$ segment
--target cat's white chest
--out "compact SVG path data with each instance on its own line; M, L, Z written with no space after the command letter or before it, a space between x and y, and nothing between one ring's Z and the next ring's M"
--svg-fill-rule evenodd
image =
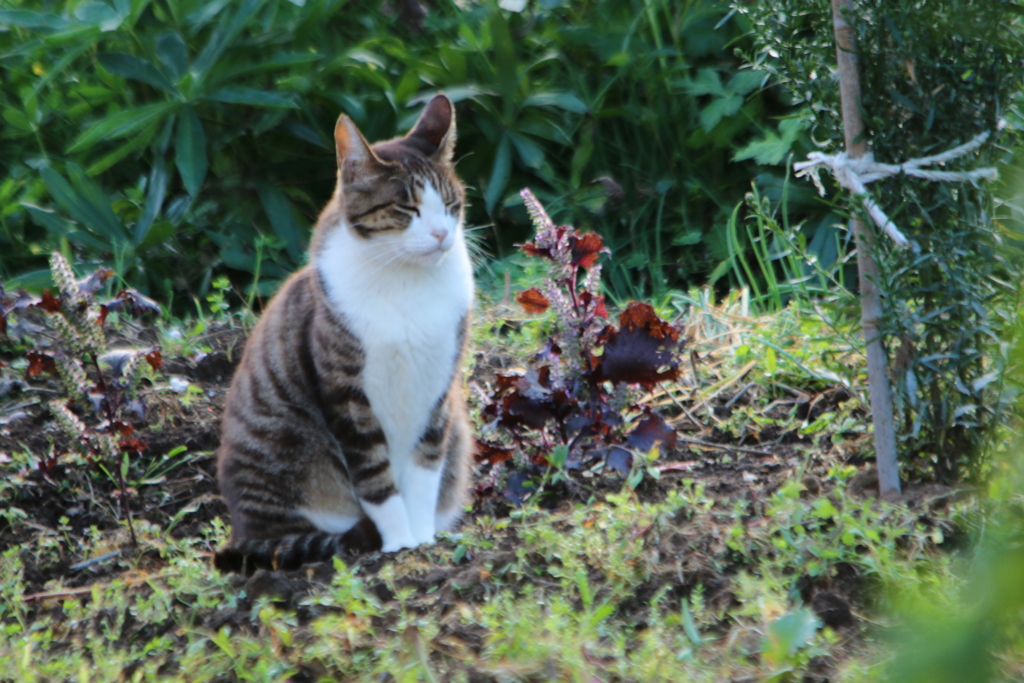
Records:
M385 300L381 297L366 297L367 307L360 312L365 316L359 327L366 355L363 373L364 389L388 439L389 451L394 461L410 454L426 428L434 405L447 391L453 377L458 346L458 326L466 311L442 291L428 291L402 291L397 299Z
M350 261L353 255L351 239L341 236L334 244L328 243L319 265L332 303L362 344L365 354L363 388L387 439L389 454L396 477L400 478L428 424L432 409L446 393L456 371L455 363L461 344L460 327L472 304L472 273L467 250L461 238L440 263L430 267L398 268L384 272Z

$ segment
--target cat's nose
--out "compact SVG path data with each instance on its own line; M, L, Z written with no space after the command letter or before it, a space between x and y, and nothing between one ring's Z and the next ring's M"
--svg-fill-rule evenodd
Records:
M447 229L441 228L435 228L430 231L431 236L435 237L439 243L443 243L449 232Z

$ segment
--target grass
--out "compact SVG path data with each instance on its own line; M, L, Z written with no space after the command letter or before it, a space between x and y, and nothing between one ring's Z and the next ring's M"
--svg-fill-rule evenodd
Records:
M745 293L718 300L703 290L667 299L658 311L688 328L695 360L681 383L655 388L645 400L668 411L684 438L672 453L639 457L628 478L592 470L560 482L542 481L556 496L536 495L516 509L501 499L501 473L481 464L477 492L463 527L430 546L387 556L372 554L291 572L264 572L249 578L218 575L209 557L228 537L224 507L213 494L212 456L224 380L202 379L202 359L234 350L240 327L212 311L199 332L194 322L168 326L190 332L179 348L165 354L172 368L201 390L187 401L158 381L150 389L150 451L130 468L138 546L129 546L127 526L109 496L96 494L104 480L83 465L65 461L42 473L32 435L11 422L0 435L0 630L0 681L335 681L628 681L881 680L888 663L894 618L916 600L952 611L964 561L963 539L982 517L979 502L967 493L910 483L906 497L895 506L874 500L866 461L867 427L860 395L859 357L825 326L789 307L773 315L752 315ZM495 369L523 364L545 324L490 302L478 314L470 387L486 390Z
M461 532L427 549L407 551L380 567L380 561L335 562L331 583L310 588L303 576L280 579L269 586L216 575L209 569L208 552L226 539L224 524L216 521L199 537L174 541L153 525L139 529L140 543L117 578L78 588L53 583L43 594L25 595L18 547L5 552L2 564L5 643L0 649L0 661L11 680L263 680L374 679L386 673L398 680L465 680L482 673L496 680L721 680L779 675L789 670L842 667L865 633L838 616L841 628L812 629L802 640L792 639L773 660L766 659L782 620L801 613L798 580L834 576L839 565L853 565L862 579L882 586L901 584L937 559L936 529L924 529L908 511L861 500L836 508L825 496L805 505L799 484L786 487L766 501L759 523L750 523L748 508L713 500L698 483L684 482L661 501L647 504L626 493L552 513L527 506L505 519L480 517ZM81 548L84 556L100 555L111 547L99 537ZM843 498L842 472L834 472L835 498ZM792 572L807 565L807 575Z

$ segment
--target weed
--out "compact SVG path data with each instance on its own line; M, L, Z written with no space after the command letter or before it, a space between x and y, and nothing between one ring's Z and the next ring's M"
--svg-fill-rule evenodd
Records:
M146 366L158 371L162 363L160 349L120 349L108 353L103 328L107 316L114 311L135 314L160 313L159 306L134 290L122 290L112 299L103 303L97 301L96 294L114 273L103 267L84 279L77 281L69 263L59 252L51 256L52 278L59 288L56 297L47 289L40 298L22 292L8 306L0 301L0 333L11 326L11 317L35 309L43 312L42 321L47 325L52 346L29 351L26 380L52 374L59 377L64 397L49 402L49 412L71 442L38 462L50 474L67 451L77 453L118 485L116 494L131 531L132 543L136 543L129 499L135 493L126 480L130 454L138 455L148 447L135 426L144 423L147 406L138 393L138 385ZM91 419L85 420L76 412L83 405L89 406Z

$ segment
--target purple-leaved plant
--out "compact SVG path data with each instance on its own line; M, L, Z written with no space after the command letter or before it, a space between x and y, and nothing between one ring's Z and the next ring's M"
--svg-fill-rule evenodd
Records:
M677 434L656 411L638 403L643 391L662 381L676 379L680 373L678 356L684 342L676 328L661 320L649 304L631 301L618 317L618 325L611 323L601 288L601 255L609 253L598 234L579 232L569 225L556 225L528 188L521 193L537 233L534 240L521 246L522 252L548 261L548 274L539 285L519 293L515 299L531 314L553 313L554 332L537 353L525 373L497 375L495 387L482 413L489 420L483 432L492 439L480 442L480 458L514 471L509 481L519 483L550 468L573 470L601 462L622 474L631 471L634 451L648 452L657 445L673 448ZM505 487L505 496L518 503L526 490L517 484Z

